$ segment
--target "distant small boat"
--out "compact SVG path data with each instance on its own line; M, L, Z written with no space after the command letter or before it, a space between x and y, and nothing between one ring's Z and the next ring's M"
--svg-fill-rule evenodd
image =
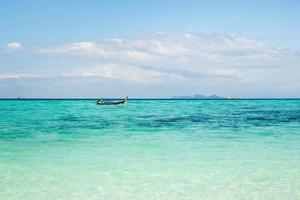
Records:
M97 101L96 104L99 105L115 105L124 104L128 102L128 97L127 97L123 99L118 101L106 101L106 102L102 99Z
M239 98L228 96L224 99L229 100L235 100Z

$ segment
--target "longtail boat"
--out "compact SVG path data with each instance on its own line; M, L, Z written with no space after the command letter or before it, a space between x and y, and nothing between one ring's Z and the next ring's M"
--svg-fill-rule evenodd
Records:
M102 99L97 101L96 104L99 105L115 105L124 104L128 102L128 97L127 97L123 99L118 101L105 101Z

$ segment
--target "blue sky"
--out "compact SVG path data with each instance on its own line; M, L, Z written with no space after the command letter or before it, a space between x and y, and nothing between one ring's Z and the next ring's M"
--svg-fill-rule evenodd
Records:
M226 96L230 95L244 97L299 97L300 90L297 78L300 73L299 64L300 36L300 2L295 0L279 1L173 1L86 1L22 1L13 0L9 1L0 1L0 83L1 97L86 97L130 95L136 97L166 97L174 95L209 94L215 93ZM108 90L99 90L98 85L105 86Z

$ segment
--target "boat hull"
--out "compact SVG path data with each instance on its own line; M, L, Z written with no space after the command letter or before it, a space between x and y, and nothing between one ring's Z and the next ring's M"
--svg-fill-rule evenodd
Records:
M113 102L96 102L97 105L119 105L127 103L127 98L119 101Z

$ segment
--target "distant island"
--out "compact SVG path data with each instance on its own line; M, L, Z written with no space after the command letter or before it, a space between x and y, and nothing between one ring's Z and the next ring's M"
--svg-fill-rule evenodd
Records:
M173 96L172 99L226 99L226 97L221 97L217 95L213 94L214 95L207 96L199 94L196 94L192 96Z

